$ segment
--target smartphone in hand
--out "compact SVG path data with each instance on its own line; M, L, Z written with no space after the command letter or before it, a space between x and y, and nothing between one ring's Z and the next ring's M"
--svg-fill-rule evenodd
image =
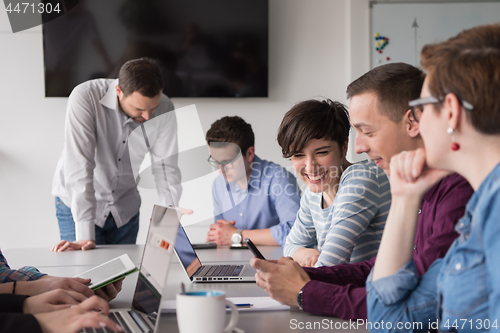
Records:
M249 238L246 238L244 241L245 243L253 254L253 255L259 259L261 259L266 260L259 250L257 248Z

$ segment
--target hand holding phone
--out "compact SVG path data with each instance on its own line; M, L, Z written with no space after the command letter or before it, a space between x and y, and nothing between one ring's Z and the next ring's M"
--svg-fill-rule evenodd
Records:
M259 259L266 260L259 250L257 248L249 238L245 238L244 243L245 241L245 243L253 254L253 255Z

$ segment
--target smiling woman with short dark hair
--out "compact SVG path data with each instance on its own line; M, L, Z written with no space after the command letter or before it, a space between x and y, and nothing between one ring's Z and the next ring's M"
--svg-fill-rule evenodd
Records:
M296 174L307 186L301 200L301 204L295 223L287 238L283 255L290 256L302 266L330 266L344 263L364 261L370 259L376 255L387 215L391 202L388 179L383 170L378 168L373 162L365 161L355 164L349 163L346 158L350 125L348 111L343 104L329 100L309 100L298 103L286 113L279 128L277 138L285 158L290 158Z

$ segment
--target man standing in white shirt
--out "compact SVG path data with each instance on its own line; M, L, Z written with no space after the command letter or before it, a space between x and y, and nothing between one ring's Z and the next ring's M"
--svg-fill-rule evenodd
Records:
M180 172L177 165L177 125L173 105L169 98L162 93L163 83L159 69L151 59L143 58L126 62L120 70L118 79L99 79L87 81L75 87L68 99L65 129L65 143L54 177L52 194L56 197L56 214L59 224L61 241L51 249L57 251L95 248L96 244L135 244L139 227L139 209L141 202L136 181L140 164L147 152L161 159L161 165L152 166L161 203L165 205L176 205L180 195Z

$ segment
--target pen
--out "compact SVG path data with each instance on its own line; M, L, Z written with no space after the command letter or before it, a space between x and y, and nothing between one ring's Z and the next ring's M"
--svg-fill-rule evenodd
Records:
M239 303L241 304L236 304L234 305L238 308L251 308L249 307L253 306L253 304L247 303ZM229 308L227 305L226 308Z
M245 303L241 304L234 304L239 308L249 308L254 305L249 303L248 303Z

